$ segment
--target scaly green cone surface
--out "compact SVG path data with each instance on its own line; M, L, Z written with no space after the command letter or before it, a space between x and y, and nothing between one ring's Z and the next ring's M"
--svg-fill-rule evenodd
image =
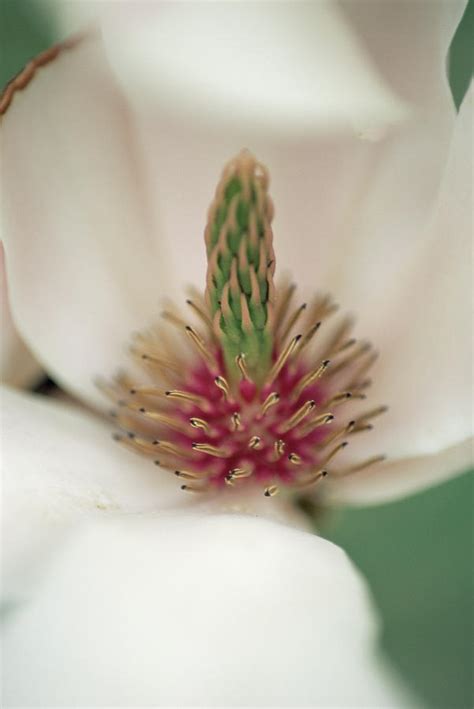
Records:
M225 167L209 212L205 234L208 263L206 291L206 298L213 320L214 330L222 346L227 373L232 382L238 375L236 359L240 354L244 354L246 367L253 381L260 382L271 364L274 291L273 275L275 268L271 223L273 216L273 205L268 193L269 178L266 168L257 162L248 151L243 151Z

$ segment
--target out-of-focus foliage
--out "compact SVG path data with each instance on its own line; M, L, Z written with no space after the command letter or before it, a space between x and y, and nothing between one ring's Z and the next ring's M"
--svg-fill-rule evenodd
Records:
M474 595L471 560L473 483L471 472L406 500L378 507L335 511L320 520L320 531L347 551L369 581L384 620L383 646L405 678L429 706L448 709L473 707L472 686L472 599ZM4 84L19 71L28 59L58 39L52 20L48 20L46 0L0 0L0 85ZM470 3L452 43L449 76L455 102L459 107L472 73L472 37L474 33L474 1Z

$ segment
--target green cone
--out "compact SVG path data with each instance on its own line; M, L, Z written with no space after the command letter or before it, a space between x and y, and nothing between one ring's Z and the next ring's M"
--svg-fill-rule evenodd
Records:
M216 334L222 346L228 376L232 382L240 374L235 359L240 354L244 354L246 367L252 379L258 383L262 381L270 365L273 343L272 331L274 290L273 277L275 265L271 224L273 216L273 206L268 193L268 172L248 151L243 151L226 166L217 188L215 198L211 205L205 234L208 262L206 297L213 321Z

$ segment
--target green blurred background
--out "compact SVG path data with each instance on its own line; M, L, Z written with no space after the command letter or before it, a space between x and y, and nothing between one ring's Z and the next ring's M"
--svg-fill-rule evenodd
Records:
M386 651L405 679L428 706L446 709L473 707L473 623L472 522L473 478L471 473L466 473L454 480L402 501L373 508L340 509L322 518L320 527L326 537L343 547L368 579L384 622L382 642ZM44 19L44 3L27 0L0 0L0 82L2 86L19 70L28 59L57 39L54 27ZM449 72L454 99L458 107L472 75L474 24L474 2L470 2L452 43Z

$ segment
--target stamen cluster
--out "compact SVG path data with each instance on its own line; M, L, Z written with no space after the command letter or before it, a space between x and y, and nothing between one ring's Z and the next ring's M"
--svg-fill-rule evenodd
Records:
M172 471L183 480L182 490L203 492L224 487L259 486L267 497L277 494L281 488L297 490L315 485L330 472L336 475L346 475L382 459L379 455L350 467L335 466L335 458L353 435L372 429L371 420L386 409L378 406L355 415L353 402L364 399L370 382L365 376L376 356L369 344L350 338L352 323L347 317L326 330L324 341L318 346L316 334L337 308L327 295L317 295L311 303L294 307L295 286L288 284L275 288L273 281L274 262L271 226L273 209L267 193L269 173L246 151L227 165L210 209L206 236L209 264L205 297L194 291L186 303L198 325L173 310L162 314L182 339L177 343L154 330L136 336L131 352L147 370L140 384L122 372L112 383L100 385L118 404L113 414L121 430L114 437L136 451L154 458L158 466Z

